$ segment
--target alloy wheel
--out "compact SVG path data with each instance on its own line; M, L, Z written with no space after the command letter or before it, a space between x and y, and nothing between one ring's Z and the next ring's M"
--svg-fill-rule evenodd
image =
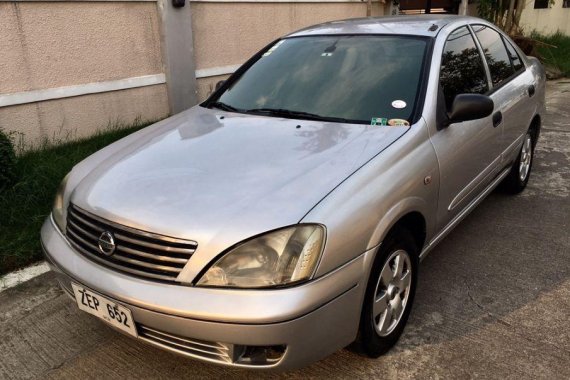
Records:
M532 138L530 134L531 133L527 133L522 147L520 160L519 171L519 178L521 182L524 182L526 179L530 170L530 168L532 157Z
M404 250L399 249L391 254L383 267L376 287L374 301L372 317L377 334L381 336L387 336L396 328L404 312L409 298L412 281L412 268L409 254Z

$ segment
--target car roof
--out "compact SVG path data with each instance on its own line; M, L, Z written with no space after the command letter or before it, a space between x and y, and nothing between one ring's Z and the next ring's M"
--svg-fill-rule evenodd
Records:
M475 21L479 22L484 21L474 17L451 15L406 15L383 17L372 17L340 20L323 23L305 28L290 34L286 37L295 37L315 35L359 34L384 34L403 35L436 36L441 28L450 23L456 23L460 21L466 23Z

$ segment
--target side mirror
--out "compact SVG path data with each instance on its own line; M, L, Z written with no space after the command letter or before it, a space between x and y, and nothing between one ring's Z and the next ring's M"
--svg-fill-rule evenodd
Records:
M488 116L494 111L494 102L490 97L478 94L460 94L455 97L451 109L448 115L448 119L444 125L447 126L453 123L457 123L472 120L480 119Z
M216 91L223 86L226 81L225 80L221 80L217 82L215 86L215 91Z

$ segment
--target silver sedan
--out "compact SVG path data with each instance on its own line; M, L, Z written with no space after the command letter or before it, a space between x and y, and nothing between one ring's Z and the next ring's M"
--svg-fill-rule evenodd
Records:
M277 40L255 55L201 104L137 132L105 148L75 166L62 183L52 212L40 234L46 257L64 289L82 309L124 333L161 348L193 358L236 367L289 369L304 366L355 342L365 354L376 358L391 348L402 333L411 309L418 280L418 265L431 249L498 185L511 194L521 192L528 182L544 109L545 74L537 59L527 57L501 30L479 18L424 16L337 21L310 27Z

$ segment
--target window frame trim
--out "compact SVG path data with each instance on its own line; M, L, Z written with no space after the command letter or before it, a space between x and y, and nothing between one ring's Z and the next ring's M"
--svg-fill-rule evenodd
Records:
M486 64L486 60L483 55L481 47L478 42L469 24L465 22L465 24L459 26L449 32L446 36L443 45L442 54L442 58L445 51L445 47L447 43L450 36L458 30L462 28L466 28L470 35L477 49L482 63L486 78L488 88L486 92L480 95L489 95L493 88L492 84L489 70ZM442 65L441 61L439 65L437 81L438 93L440 88L441 88L443 92L443 87L441 87L441 71ZM438 104L441 102L438 95L437 108L443 107L443 109L447 116L447 107L444 100L444 104ZM439 126L439 122L436 124ZM438 130L440 129L438 126Z
M524 61L514 46L513 47L519 58L523 64L522 68L518 70L515 70L514 66L505 42L505 37L504 33L489 25L484 24L479 22L469 23L469 28L472 32L478 46L480 50L480 55L482 55L484 59L484 63L486 70L488 74L488 79L490 83L489 91L484 95L490 96L512 81L517 77L526 71L527 67L525 59ZM489 28L499 34L499 36L502 42L510 62L511 66L513 70L513 74L503 80L499 85L495 85L492 83L492 79L486 58L484 54L484 51L480 43L472 26L483 26Z
M488 90L485 94L487 96L491 94L494 88L490 71L482 46L476 35L476 34L472 26L469 22L466 26L467 26L476 45L479 52L479 56L481 57L486 75L487 76Z
M533 10L551 9L552 8L550 3L551 2L547 0L546 5L545 7L536 7L537 1L538 0L534 0L533 5Z
M508 54L509 58L511 61L511 65L513 66L514 72L515 75L527 69L524 61L517 50L516 49L510 42L506 37L505 35L501 35L502 39ZM518 69L515 69L513 58L510 53L508 46L511 46L522 65L522 67Z

